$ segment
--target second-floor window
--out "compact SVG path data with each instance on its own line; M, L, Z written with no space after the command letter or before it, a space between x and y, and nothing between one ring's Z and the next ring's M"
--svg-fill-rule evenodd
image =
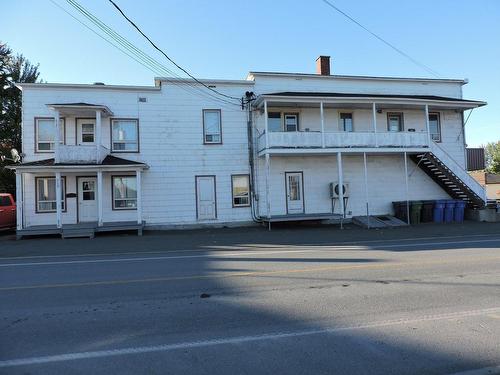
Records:
M439 113L429 113L429 124L430 136L433 141L437 142L441 142L440 118Z
M268 126L269 132L280 132L282 131L282 127L281 114L280 112L269 112L268 115Z
M341 130L347 132L353 132L353 118L352 113L340 113L340 120Z
M204 144L222 144L221 111L218 109L203 109L203 128Z
M113 152L139 152L139 137L138 120L134 119L112 119L112 129L111 133L112 137L111 144Z
M36 118L35 121L36 143L35 141L36 152L53 152L54 150L56 134L55 129L55 122L54 118ZM64 130L64 119L60 119L60 143L63 144L65 131Z
M398 132L403 131L403 114L401 113L388 113L387 115L388 121L387 119L388 125L388 131L391 132Z

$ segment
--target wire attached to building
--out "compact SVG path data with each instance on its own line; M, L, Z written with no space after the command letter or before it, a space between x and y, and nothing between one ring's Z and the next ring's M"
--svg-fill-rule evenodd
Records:
M416 65L425 70L437 78L439 78L440 74L428 66L418 61L391 43L386 40L363 25L358 21L345 12L343 11L328 0L322 0L324 3L348 19L380 41L395 51L409 60Z
M119 12L149 43L158 51L164 56L174 65L198 83L217 94L227 98L235 100L240 101L241 98L236 97L224 94L207 85L201 81L196 78L184 68L178 64L171 58L150 39L121 9L113 0L108 0Z

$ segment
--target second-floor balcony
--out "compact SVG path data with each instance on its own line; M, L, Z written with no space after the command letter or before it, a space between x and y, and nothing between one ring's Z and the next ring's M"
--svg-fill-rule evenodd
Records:
M462 111L484 105L483 102L465 100L455 97L444 97L416 95L400 95L311 92L281 92L260 95L254 103L255 114L256 146L261 155L267 153L285 154L318 153L338 152L338 149L349 149L353 152L369 150L387 152L398 150L422 151L430 147L432 143L442 141L442 131L444 127L450 140L453 133L453 138L459 138L462 131Z
M367 132L332 132L306 131L297 131L293 132L269 132L266 148L266 137L265 133L261 134L258 139L259 151L268 148L374 148L381 147L404 148L415 148L428 147L429 143L429 135L425 132L385 132L381 133Z
M67 163L72 164L98 164L102 162L106 156L110 153L108 149L101 145L60 145L58 149L58 162L63 164Z

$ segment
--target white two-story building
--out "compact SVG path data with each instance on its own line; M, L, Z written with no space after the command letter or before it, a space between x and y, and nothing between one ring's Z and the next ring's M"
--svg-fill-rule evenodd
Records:
M464 111L486 104L461 98L465 80L344 76L330 74L329 56L317 58L317 74L251 72L245 80L202 80L204 84L230 97L244 99L245 108L219 97L197 82L158 77L152 87L67 84L19 84L23 94L22 129L24 160L11 168L17 172L18 235L60 233L64 236L91 235L97 231L151 228L170 228L205 225L243 225L255 222L318 219L341 219L364 215L392 214L392 201L447 199L461 199L473 206L482 206L486 199L484 189L466 173L465 156Z

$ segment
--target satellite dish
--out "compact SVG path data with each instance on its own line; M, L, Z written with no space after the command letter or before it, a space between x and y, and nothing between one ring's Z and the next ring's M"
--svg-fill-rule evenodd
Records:
M11 148L11 152L12 160L16 163L17 163L21 161L21 157L18 152L14 147L12 150Z

